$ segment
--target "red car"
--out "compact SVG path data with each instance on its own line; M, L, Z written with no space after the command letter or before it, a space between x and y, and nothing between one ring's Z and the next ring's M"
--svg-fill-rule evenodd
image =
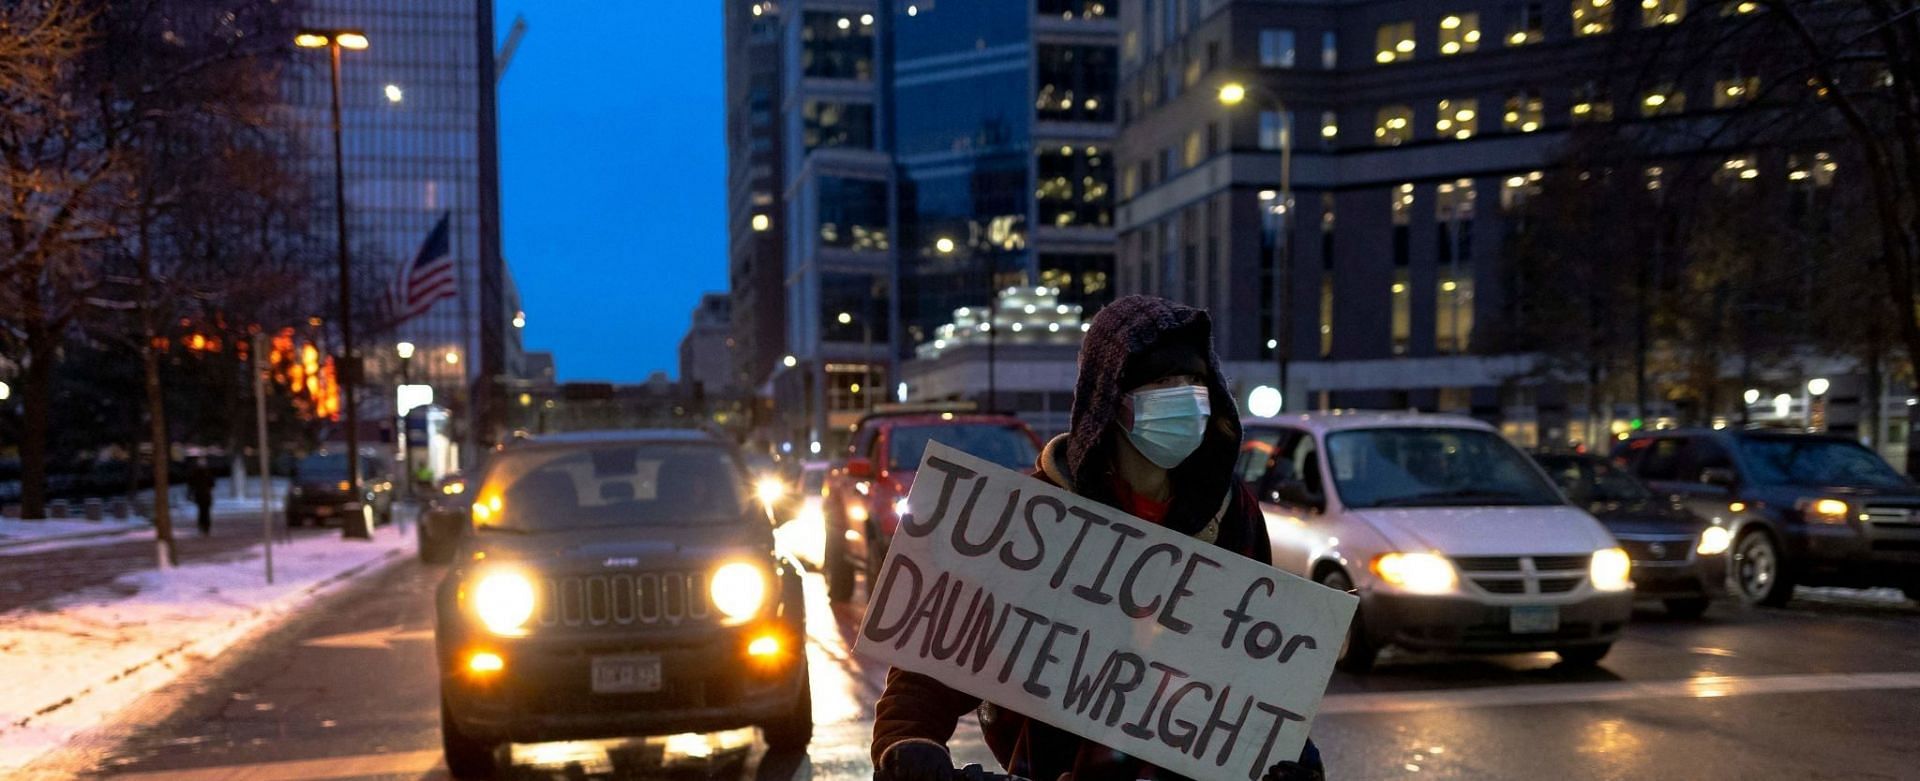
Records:
M1012 414L916 410L869 414L856 425L845 463L828 474L824 502L827 542L824 565L830 599L844 601L852 597L856 573L863 573L871 584L906 505L906 499L927 444L934 440L997 464L1025 472L1033 466L1042 441L1031 428Z

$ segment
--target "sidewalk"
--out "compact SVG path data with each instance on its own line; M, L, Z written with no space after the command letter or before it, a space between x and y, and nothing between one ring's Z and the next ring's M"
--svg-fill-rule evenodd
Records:
M151 531L150 519L139 517L93 521L72 518L29 521L0 516L0 552L11 552L23 547L45 543L90 540L113 543L119 536L135 531ZM247 480L243 486L243 497L233 498L229 480L223 479L216 484L212 513L216 518L257 517L261 509L255 483ZM172 491L171 511L176 529L192 530L197 507L185 498L184 489ZM269 489L269 509L276 514L280 511L287 486L287 479L275 477ZM143 502L151 502L151 491L140 494Z
M270 629L325 595L401 560L413 547L412 538L384 526L372 542L343 540L334 535L301 538L273 549L277 583L265 585L260 548L226 561L192 564L164 572L149 570L124 575L109 585L70 594L51 604L0 614L0 649L6 654L5 686L0 687L0 777L101 722L108 715L232 647Z

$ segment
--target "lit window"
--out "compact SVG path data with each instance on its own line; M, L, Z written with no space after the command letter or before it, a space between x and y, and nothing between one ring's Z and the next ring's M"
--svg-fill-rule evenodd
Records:
M1296 52L1294 31L1290 29L1264 29L1260 31L1259 42L1260 63L1263 67L1276 68L1291 68L1295 66Z
M1740 2L1730 2L1721 6L1721 12L1723 16L1754 14L1760 9L1759 3L1751 0L1745 0Z
M1511 211L1525 204L1528 199L1539 194L1544 172L1534 171L1523 174L1510 175L1502 180L1501 195L1501 207L1503 211Z
M1829 152L1818 152L1811 155L1796 153L1788 156L1788 179L1795 184L1822 187L1831 186L1837 165Z
M1669 83L1660 85L1645 93L1641 98L1641 115L1649 117L1676 114L1685 110L1685 93Z
M1575 36L1580 37L1604 34L1613 31L1614 5L1612 0L1572 0L1572 25Z
M765 214L754 214L751 220L752 229L757 232L767 231L770 227L770 217Z
M1478 125L1477 99L1465 98L1461 99L1440 100L1437 105L1437 116L1435 124L1436 135L1443 137L1451 137L1457 140L1464 140L1470 138L1477 133Z
M387 84L384 88L384 94L387 100L391 103L401 103L404 97L404 93L401 87L396 84Z
M1414 203L1414 185L1410 183L1401 183L1392 192L1391 210L1392 224L1396 226L1409 226L1412 207Z
M1322 33L1321 52L1321 62L1324 69L1332 70L1336 68L1338 63L1337 34L1332 31L1326 31Z
M1735 74L1715 82L1713 94L1713 104L1715 108L1726 108L1746 103L1754 99L1759 88L1759 81L1758 77Z
M1319 337L1320 353L1323 358L1331 355L1333 344L1333 310L1335 301L1333 273L1325 270L1322 275L1319 308Z
M1376 62L1382 64L1404 61L1412 59L1416 48L1413 22L1406 21L1380 25L1377 29L1376 38Z
M1183 147L1183 168L1191 168L1196 166L1203 160L1203 141L1202 130L1196 128L1187 135Z
M1435 338L1437 351L1443 354L1465 353L1468 349L1474 321L1473 302L1474 281L1469 270L1456 271L1448 270L1441 273L1436 292L1436 321Z
M1502 121L1503 131L1529 133L1539 130L1544 122L1544 102L1539 93L1532 91L1523 91L1511 94L1506 100Z
M1048 146L1036 153L1036 199L1040 224L1058 227L1081 226L1105 227L1111 224L1112 204L1110 189L1112 166L1108 150L1095 146L1062 145Z
M1412 120L1413 114L1411 107L1403 105L1392 105L1380 109L1377 113L1374 135L1376 145L1397 146L1413 138Z
M1264 110L1259 112L1258 120L1259 124L1258 141L1260 149L1273 150L1281 149L1292 142L1291 130L1293 123L1292 111L1283 111Z
M1575 123L1612 121L1613 117L1613 105L1609 95L1605 89L1591 82L1574 89L1574 101L1571 108L1571 119Z
M1458 13L1442 17L1439 24L1439 53L1444 56L1477 51L1481 36L1479 17L1478 13Z
M1411 293L1408 269L1397 269L1390 288L1391 298L1391 326L1392 350L1395 355L1406 354L1410 343L1411 311Z
M1661 191L1664 187L1665 173L1664 168L1660 166L1649 166L1643 170L1643 180L1645 189L1651 192Z
M1739 156L1726 159L1714 175L1715 181L1723 185L1735 185L1757 180L1761 174L1756 159L1750 156Z
M1330 147L1338 135L1337 114L1333 111L1323 111L1321 117L1321 126L1320 133L1324 146Z
M1519 12L1512 27L1507 32L1506 42L1510 47L1538 43L1544 40L1543 15L1540 3L1525 3L1518 8Z
M1642 18L1642 27L1651 27L1676 24L1682 20L1686 11L1686 0L1641 0Z

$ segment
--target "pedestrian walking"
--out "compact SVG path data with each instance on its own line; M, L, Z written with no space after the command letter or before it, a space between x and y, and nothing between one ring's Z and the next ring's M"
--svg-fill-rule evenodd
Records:
M196 459L187 476L187 485L191 499L196 506L197 512L197 524L200 535L206 537L211 535L211 510L216 477L213 470L205 458L201 457Z
M1271 564L1268 537L1256 499L1239 481L1235 468L1241 442L1241 424L1211 344L1211 323L1207 312L1155 297L1135 295L1114 302L1098 312L1083 343L1068 432L1053 439L1043 448L1032 476L1217 547ZM1175 781L1183 777L954 689L929 676L894 668L877 703L871 752L879 781L950 781L957 778L946 744L964 715L977 710L986 743L1008 773L1041 781ZM1265 774L1265 781L1320 781L1325 776L1318 750L1310 740L1298 760L1278 763Z

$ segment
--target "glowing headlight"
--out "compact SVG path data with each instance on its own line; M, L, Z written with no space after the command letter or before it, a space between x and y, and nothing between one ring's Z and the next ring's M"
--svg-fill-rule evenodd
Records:
M1617 547L1597 551L1593 554L1590 566L1590 577L1596 590L1614 592L1628 590L1631 586L1630 574L1631 561L1627 553L1622 549Z
M909 503L907 497L903 496L895 500L892 506L893 512L896 518L905 518L909 512Z
M488 630L500 635L515 635L523 633L525 625L533 615L536 605L536 595L532 583L521 574L510 572L495 572L481 578L472 591L475 612Z
M1810 523L1833 524L1843 524L1847 522L1849 511L1848 503L1840 500L1828 498L1803 500L1797 504L1806 521Z
M1458 577L1453 565L1443 556L1431 553L1388 553L1373 559L1372 568L1376 575L1395 587L1417 594L1440 594L1449 593L1457 589Z
M442 486L442 493L449 496L456 495L465 492L465 483L462 481L453 481Z
M1716 526L1710 526L1703 531L1696 550L1699 555L1714 555L1723 553L1730 548L1732 533L1724 527Z
M745 562L734 562L723 565L714 572L710 580L710 594L713 606L728 617L735 619L745 619L758 613L765 600L767 588L766 578L761 568Z
M785 483L780 478L773 476L765 476L755 482L755 494L761 502L766 505L775 504L785 497L787 490Z

